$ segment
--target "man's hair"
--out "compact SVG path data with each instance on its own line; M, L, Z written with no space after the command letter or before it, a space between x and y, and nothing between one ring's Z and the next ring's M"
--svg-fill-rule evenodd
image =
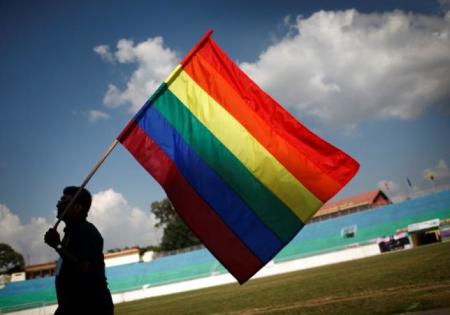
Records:
M83 209L86 213L87 214L90 208L92 200L92 196L90 192L87 189L83 188L80 192L75 201L75 203L80 204L83 208ZM64 188L63 193L68 195L73 196L76 194L80 187L74 186L69 186Z

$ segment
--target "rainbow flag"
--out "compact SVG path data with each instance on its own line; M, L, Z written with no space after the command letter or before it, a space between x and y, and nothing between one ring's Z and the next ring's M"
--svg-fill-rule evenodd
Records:
M320 138L307 129L241 71L213 40L209 31L181 62L129 123L117 138L146 170L161 184L180 216L202 242L241 284L245 282L275 256L299 231L321 206L344 186L358 170L359 164L345 153Z

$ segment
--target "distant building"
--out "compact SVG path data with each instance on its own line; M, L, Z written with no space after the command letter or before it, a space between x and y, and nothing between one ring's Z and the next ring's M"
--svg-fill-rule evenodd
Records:
M440 231L442 241L450 241L450 217L449 219L441 221L441 224L440 228L441 232Z
M140 262L140 257L139 248L135 247L136 248L125 249L127 250L122 250L117 252L107 253L104 255L105 259L105 266L108 267L127 264Z
M355 212L387 205L392 203L388 197L380 190L376 190L369 192L360 194L334 201L328 202L314 215L310 222L313 222L343 215Z
M127 264L140 262L140 257L139 248L135 247L137 248L133 248L115 252L109 253L104 254L105 260L105 266L108 267ZM55 272L56 262L50 262L32 265L26 266L25 269L26 279L40 278L48 276L53 276Z
M10 275L6 274L0 274L0 289L4 287L6 283L10 281Z
M148 250L150 251L145 251L142 256L142 261L145 262L149 262L153 260L154 260L155 256L155 255L154 251Z
M11 280L9 281L13 282L17 282L26 280L26 276L25 272L15 272L17 273L12 273L11 276Z
M43 277L50 276L54 275L56 264L55 260L54 262L49 262L45 263L30 265L25 267L26 280L27 279L41 278Z
M17 273L7 274L0 274L0 288L1 288L6 284L4 283L13 282L17 282L26 280L25 276L25 272L15 272ZM1 315L1 311L0 313Z

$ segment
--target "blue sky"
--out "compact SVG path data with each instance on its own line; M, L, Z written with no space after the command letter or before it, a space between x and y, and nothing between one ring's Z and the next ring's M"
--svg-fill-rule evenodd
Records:
M435 176L435 186L444 187L449 185L450 148L448 138L450 134L450 18L448 1L378 1L64 1L0 1L0 241L9 243L23 253L29 262L39 262L54 257L41 243L42 233L54 222L55 204L64 186L81 183L93 165L154 88L210 27L215 40L251 77L309 128L356 158L361 164L360 172L338 196L346 196L388 186L390 196L400 201L409 191L406 182L407 177L413 182L413 190L430 190L431 182L425 178L431 171ZM155 243L161 234L152 227L154 220L149 211L151 202L164 198L164 192L125 150L119 145L87 186L95 196L91 218L104 234L107 248Z

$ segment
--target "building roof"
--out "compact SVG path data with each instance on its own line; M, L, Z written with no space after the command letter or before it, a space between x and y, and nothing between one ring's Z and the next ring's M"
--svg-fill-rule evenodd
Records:
M25 267L25 271L28 272L38 271L42 270L46 270L50 269L55 268L56 264L55 260L50 262L43 263L37 264L29 265Z
M28 265L24 268L26 272L30 272L44 270L55 268L56 264L56 261L50 261L52 262L47 262L38 264ZM137 248L132 248L124 250L118 251L119 252L106 253L104 254L105 260L108 259L125 256L130 255L139 254L139 248L135 247Z
M364 206L371 206L380 195L383 199L390 200L381 190L376 190L368 192L352 196L334 201L330 201L324 204L320 210L313 217L317 217L334 213L354 208Z

